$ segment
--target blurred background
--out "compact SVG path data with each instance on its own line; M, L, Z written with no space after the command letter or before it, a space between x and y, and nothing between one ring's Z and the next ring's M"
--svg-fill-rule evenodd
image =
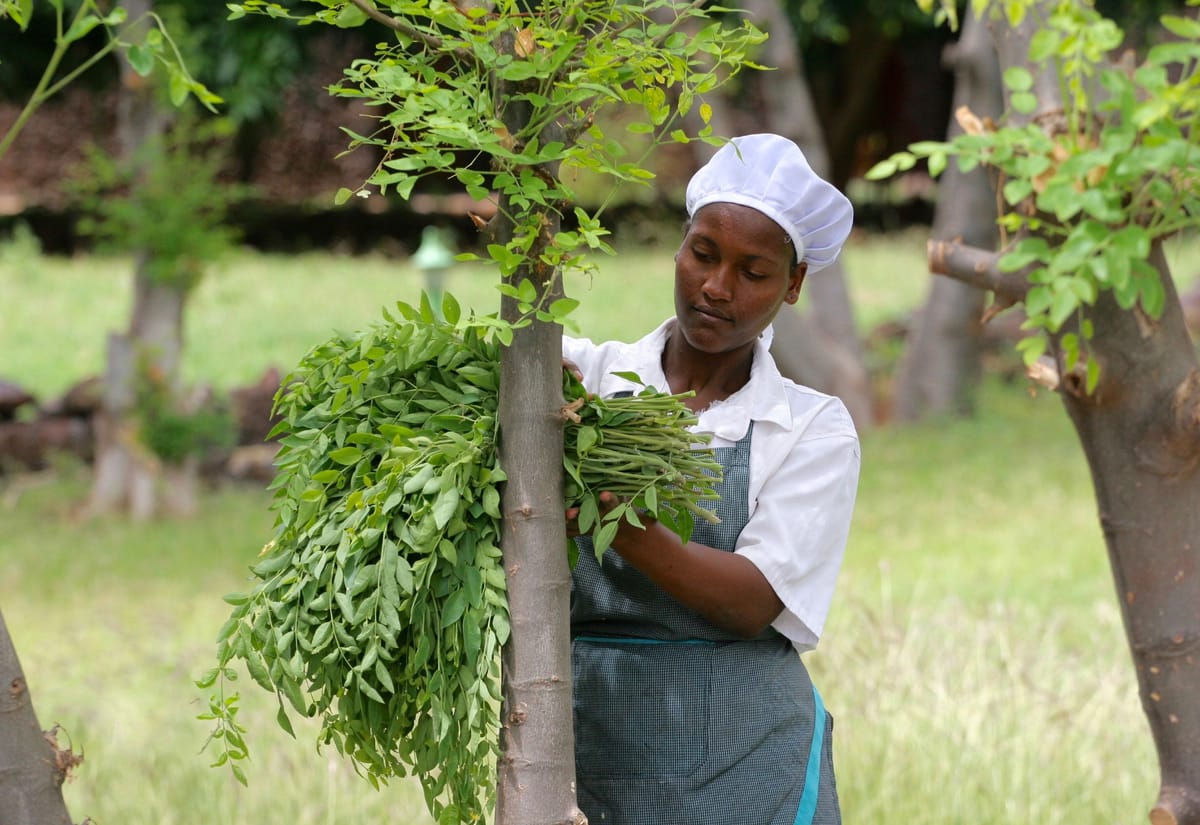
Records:
M72 815L104 823L429 822L418 785L406 779L377 791L300 725L294 741L276 727L274 698L247 686L242 699L251 752L245 789L203 754L207 695L192 682L215 662L215 637L229 610L221 595L248 587L248 568L271 535L271 398L292 365L336 330L358 330L382 320L382 308L442 289L481 314L499 307L493 268L453 260L453 253L477 251L488 208L444 181L424 180L408 200L376 194L335 205L338 189L356 190L382 160L369 146L347 152L353 133L374 128L362 106L328 93L354 57L370 55L383 30L293 26L261 16L229 22L224 4L154 2L193 74L224 99L217 116L191 105L169 116L115 56L93 61L106 42L97 30L62 55L61 74L87 69L34 112L0 164L0 602L42 722L85 757L64 789ZM879 183L864 179L868 168L914 141L944 139L964 103L980 116L999 115L999 74L976 32L939 27L904 0L747 0L741 7L772 35L759 61L777 70L745 73L711 99L718 134L776 131L791 137L856 206L855 229L838 266L807 281L799 308L779 323L776 354L788 375L847 400L863 438L863 479L844 570L822 646L807 661L834 717L839 789L846 823L1140 822L1157 790L1157 768L1121 624L1086 465L1059 400L1027 379L1014 345L1022 334L1017 311L990 316L987 295L928 274L924 244L932 234L996 246L994 188L985 175L933 178L920 166ZM582 176L574 182L583 207L599 210L618 254L597 260L594 274L567 273L566 293L582 302L572 334L633 341L672 313L672 256L681 234L684 185L712 147L679 143L652 155L653 183L614 191ZM0 136L16 124L54 53L54 14L41 7L24 33L0 19ZM1167 255L1195 333L1200 324L1200 254L1188 236L1171 243ZM1140 46L1156 14L1178 3L1097 3ZM152 164L130 164L151 133L165 135ZM606 126L640 152L617 111ZM104 413L120 406L138 412L136 428ZM138 360L131 342L156 341L154 358Z

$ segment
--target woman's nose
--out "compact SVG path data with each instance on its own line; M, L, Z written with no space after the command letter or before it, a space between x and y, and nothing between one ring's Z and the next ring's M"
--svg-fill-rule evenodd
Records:
M702 290L707 300L726 301L731 299L730 274L725 266L715 266L708 271L702 285Z

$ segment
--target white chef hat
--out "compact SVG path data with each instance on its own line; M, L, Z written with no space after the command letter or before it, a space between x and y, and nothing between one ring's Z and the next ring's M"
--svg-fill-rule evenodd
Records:
M718 202L739 204L758 210L776 222L788 235L795 247L797 261L807 261L809 274L822 269L835 261L850 231L853 220L853 209L848 199L832 185L815 174L798 145L788 139L774 134L753 134L735 138L719 149L704 167L697 171L688 184L685 202L689 218L705 205Z

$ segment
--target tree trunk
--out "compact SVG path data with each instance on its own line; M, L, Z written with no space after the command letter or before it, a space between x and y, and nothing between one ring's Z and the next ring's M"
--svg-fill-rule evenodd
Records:
M564 407L561 326L537 321L514 332L512 344L502 350L499 402L501 464L507 476L502 497L503 533L501 542L512 631L502 653L501 757L498 764L497 825L587 825L576 801L569 613L571 578L568 562L562 486ZM520 269L508 280L514 285L527 278L550 300L562 295L561 274L537 261L548 240L559 228L558 216L548 210L542 215L541 233ZM496 100L505 101L504 118L510 134L518 134L529 119L525 105L512 102L503 88ZM503 201L495 218L497 242L504 243L512 237L512 226L503 224L503 216L521 211ZM521 316L515 299L505 295L501 307L502 318L511 323Z
M1102 380L1092 398L1080 391L1080 378L1067 374L1061 396L1077 432L1091 470L1101 522L1139 684L1139 691L1159 755L1162 782L1159 800L1151 814L1153 825L1197 825L1200 821L1200 633L1200 370L1161 247L1151 255L1167 291L1167 308L1157 321L1120 309L1109 294L1104 294L1092 318L1098 332L1092 342L1093 354L1102 363Z
M905 352L898 371L892 412L896 420L910 422L931 415L968 415L974 410L974 394L980 374L981 346L980 321L986 294L972 285L934 275L927 300L910 324ZM982 166L963 174L952 161L940 179L936 210L931 234L935 239L952 240L957 238L970 246L993 250L1000 239L996 222L996 194ZM978 115L998 118L1003 110L1002 87L996 50L984 24L968 9L959 42L947 47L945 63L955 72L954 111L965 106ZM952 115L947 135L951 138L963 130Z
M37 720L26 681L14 646L3 618L0 613L0 821L7 825L70 825L71 820L61 792L61 785L77 757L56 747L53 736L43 732Z
M1160 246L1153 247L1149 261L1158 271L1167 298L1161 318L1151 319L1138 307L1121 311L1110 292L1103 292L1088 314L1095 331L1088 348L1101 367L1100 382L1089 396L1082 367L1068 371L1060 342L1066 328L1053 341L1054 368L1047 370L1075 427L1090 468L1103 532L1143 705L1159 758L1161 781L1158 799L1149 815L1153 825L1200 825L1200 666L1200 467L1200 363L1188 334L1178 295ZM970 253L959 245L931 242L931 257L939 271L967 281L990 280L998 288L1015 274L997 271L997 254L981 253L970 266ZM1002 69L1027 63L1028 44L1048 3L1030 12L1020 29L998 28L993 32ZM1057 77L1044 67L1034 71L1034 90L1042 112L1062 111Z
M172 469L172 478L165 480L160 462L138 443L136 414L138 383L149 378L167 389L173 397L180 391L178 375L183 338L183 314L187 293L184 288L155 281L148 273L154 250L141 251L134 272L134 300L128 331L109 335L103 406L96 419L96 457L92 489L86 510L90 515L123 510L136 519L150 519L161 507L176 513L188 513L194 508L195 461ZM124 158L137 157L165 128L168 118L156 101L155 90L148 80L135 73L126 60L120 59L121 93L118 100L118 137ZM142 20L153 8L152 0L135 0L124 4L132 21ZM166 484L174 485L169 496L162 492Z
M176 287L157 283L146 275L144 258L134 275L135 295L129 331L109 335L102 408L96 417L96 458L92 489L88 505L89 515L123 510L138 519L151 518L159 509L162 497L160 488L165 482L160 461L139 443L137 432L137 394L139 382L152 381L159 383L173 396L179 392L178 376L182 345L182 328L186 291ZM193 502L180 491L195 489L186 478L177 478L189 465L175 469L174 483L182 483L169 499L172 512L187 512Z

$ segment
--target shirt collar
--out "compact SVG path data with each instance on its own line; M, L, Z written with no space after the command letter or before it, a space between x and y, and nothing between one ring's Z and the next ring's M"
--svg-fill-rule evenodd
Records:
M769 422L789 431L793 427L793 420L783 378L769 352L773 329L769 327L756 341L750 378L745 386L725 400L712 405L699 414L699 429L729 441L739 441L747 432L750 422ZM662 368L662 353L668 338L675 326L675 318L670 318L637 343L632 352L632 362L627 365L613 365L620 370L630 370L637 373L646 384L667 391L668 387ZM622 380L620 389L631 389L630 385Z

